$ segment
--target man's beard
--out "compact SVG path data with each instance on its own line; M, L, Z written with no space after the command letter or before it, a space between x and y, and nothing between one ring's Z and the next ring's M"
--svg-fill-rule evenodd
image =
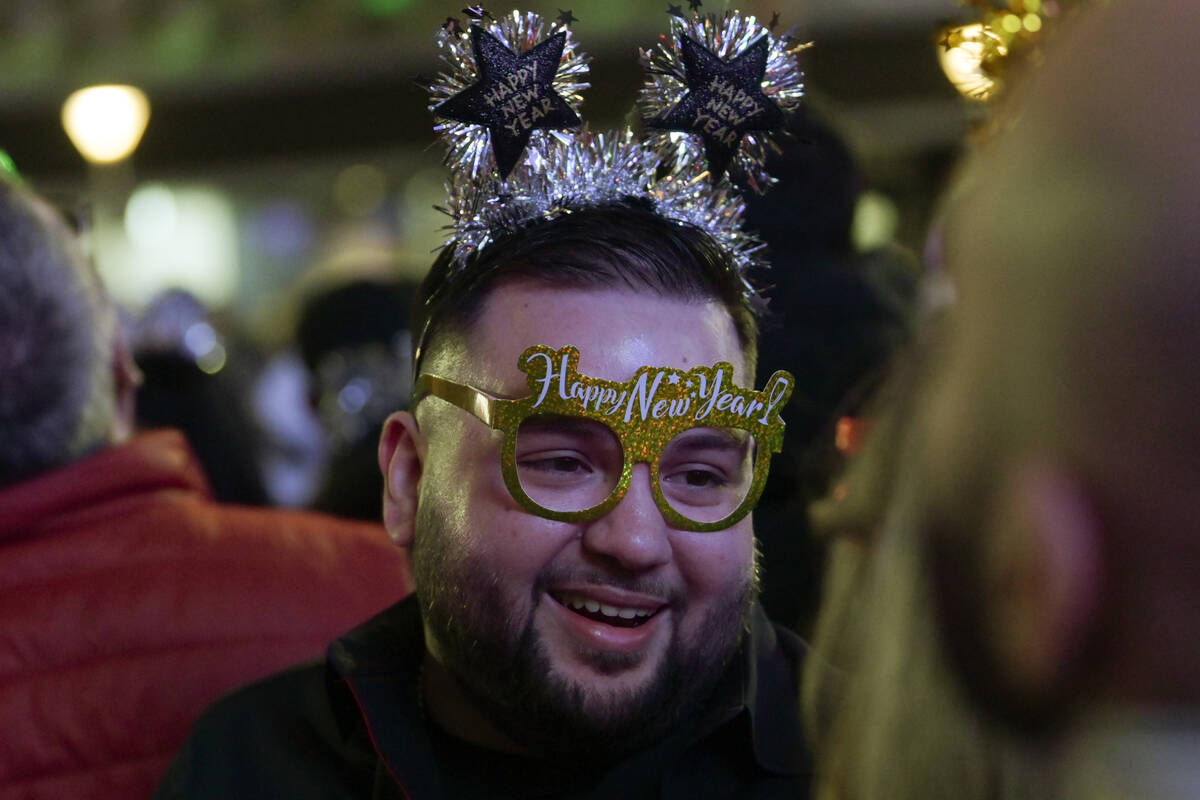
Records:
M425 503L418 509L417 537L412 550L412 566L424 623L437 642L442 660L471 696L472 701L502 731L537 752L592 761L606 761L661 739L675 723L697 715L740 646L758 586L751 576L713 608L698 626L694 642L683 642L678 624L686 609L687 598L664 594L659 583L584 567L570 572L571 578L617 586L669 599L672 617L677 621L667 648L653 675L639 686L600 693L555 671L547 647L534 626L534 613L548 583L565 576L548 568L538 575L532 588L528 618L513 617L498 576L494 576L485 561L463 549L458 538L445 527L432 503ZM612 675L635 666L643 655L581 649L576 654L600 675Z

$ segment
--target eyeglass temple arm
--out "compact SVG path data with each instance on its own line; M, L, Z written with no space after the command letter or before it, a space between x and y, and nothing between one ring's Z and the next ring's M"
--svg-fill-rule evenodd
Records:
M415 384L412 404L413 409L425 397L431 395L451 403L471 414L488 426L494 427L499 400L477 389L426 373L419 376Z

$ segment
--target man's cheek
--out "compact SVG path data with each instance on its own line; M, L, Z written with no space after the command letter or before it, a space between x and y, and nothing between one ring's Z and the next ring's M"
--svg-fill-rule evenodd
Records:
M755 549L751 523L748 519L731 528L713 532L671 532L671 542L674 559L690 589L711 593L721 593L734 585L740 585L753 576L755 561Z

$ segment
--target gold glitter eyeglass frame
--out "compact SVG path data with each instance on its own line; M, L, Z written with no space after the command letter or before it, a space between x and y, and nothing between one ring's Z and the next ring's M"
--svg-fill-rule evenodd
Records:
M519 399L501 397L469 385L423 372L415 381L412 410L426 397L434 396L465 411L487 426L504 434L501 461L503 479L511 496L524 510L546 519L576 523L596 520L613 510L622 500L631 485L634 464L644 462L650 467L653 498L665 520L676 529L699 532L724 530L742 520L756 505L767 479L771 457L781 450L784 426L775 409L769 423L764 425L727 409L712 409L701 423L687 417L646 420L623 420L584 406L555 392L538 391L537 381L550 381L551 357L562 357L564 373L596 387L617 389L637 385L641 376L657 373L694 380L705 378L714 393L720 385L722 370L732 375L732 366L724 362L711 367L696 367L686 373L669 368L642 367L630 382L620 384L577 375L578 351L570 346L557 351L539 344L526 350L521 359L521 368L528 373L531 394ZM542 415L558 415L595 421L605 425L620 443L623 456L622 471L608 498L589 508L570 511L549 509L532 499L522 487L517 468L517 442L520 425L530 417ZM676 510L663 494L658 463L667 444L681 432L696 427L723 427L744 430L756 436L753 476L745 497L733 511L717 521L694 521ZM791 375L780 370L771 377L763 391L743 393L773 399L767 412L785 405L795 383ZM534 355L546 355L546 369L540 374L530 366ZM684 387L692 384L673 380L670 385Z

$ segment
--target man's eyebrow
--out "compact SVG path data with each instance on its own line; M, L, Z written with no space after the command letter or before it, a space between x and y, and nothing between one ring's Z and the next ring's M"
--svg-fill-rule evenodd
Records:
M713 449L738 450L743 449L753 441L753 437L747 432L738 431L739 436L733 432L710 428L696 428L683 432L674 439L669 446L671 450L684 449L690 450Z
M605 425L598 421L557 414L547 414L529 417L520 424L520 431L530 430L535 433L557 433L575 435L584 435L594 438L616 439L615 433Z

